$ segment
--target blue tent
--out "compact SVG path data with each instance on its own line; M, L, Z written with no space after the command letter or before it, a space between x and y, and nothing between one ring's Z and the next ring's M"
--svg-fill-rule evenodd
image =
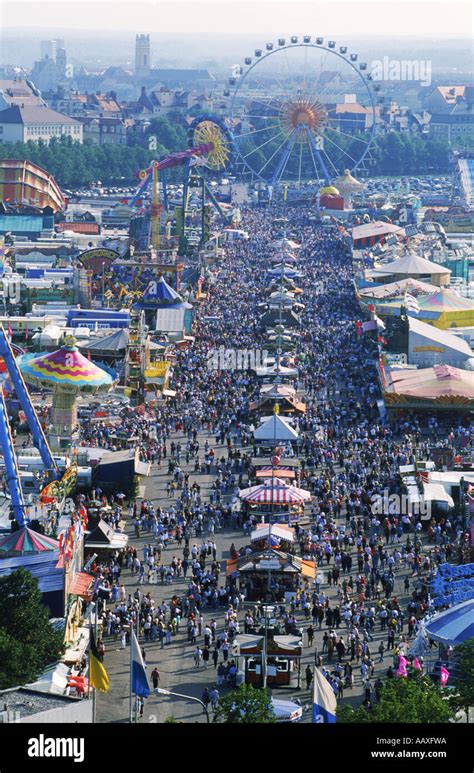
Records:
M183 298L167 283L162 275L158 280L151 280L141 298L135 306L142 308L151 308L156 309L178 304L183 302Z
M436 615L425 623L425 630L428 637L433 640L441 643L447 645L455 646L469 639L474 637L474 599L471 599L455 606Z

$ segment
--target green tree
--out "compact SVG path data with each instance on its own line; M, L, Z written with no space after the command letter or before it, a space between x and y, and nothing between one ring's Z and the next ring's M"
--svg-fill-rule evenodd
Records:
M214 722L232 723L263 724L272 723L276 722L274 710L271 704L269 690L255 688L251 685L245 684L240 686L237 690L232 691L220 699L219 703L214 715Z
M58 660L63 651L63 634L53 629L49 620L48 609L43 603L37 580L23 568L19 568L8 576L0 578L0 689L5 689L32 681L37 678L45 666Z
M439 723L448 722L453 716L453 712L439 687L431 682L428 677L414 675L407 678L395 678L385 681L381 691L380 702L375 704L370 712L361 707L356 709L347 704L337 708L337 721L344 723Z
M456 668L455 692L450 701L451 706L456 710L462 709L467 712L470 707L474 707L474 638L470 638L461 644L455 647L454 652L455 656Z
M160 116L152 120L146 132L146 136L154 135L159 143L165 148L167 152L173 151L184 150L187 146L187 135L186 131L181 125L170 120L165 116Z

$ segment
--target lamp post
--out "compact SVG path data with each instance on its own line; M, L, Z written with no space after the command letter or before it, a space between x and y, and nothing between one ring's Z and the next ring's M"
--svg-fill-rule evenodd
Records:
M188 700L194 701L200 704L205 712L206 718L207 723L210 723L209 713L206 704L200 699L189 695L178 693L174 691L162 688L158 688L158 693L160 694L178 697Z
M104 272L105 262L102 262L102 306L104 306L105 300L105 279Z

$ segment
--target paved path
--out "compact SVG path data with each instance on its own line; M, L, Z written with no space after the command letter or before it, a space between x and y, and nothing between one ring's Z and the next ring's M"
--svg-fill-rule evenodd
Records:
M172 644L161 647L159 642L142 644L146 649L148 674L157 665L161 675L160 687L173 690L200 698L204 688L214 686L214 669L212 660L207 669L194 667L193 652L195 646L187 642L186 624L184 620L179 634L172 639ZM105 639L106 651L105 664L110 677L111 687L106 695L99 694L97 701L97 718L99 722L127 722L129 714L129 668L130 648L120 650L120 641L111 637ZM142 722L163 722L171 716L185 722L206 722L199 703L152 694L146 702ZM308 663L314 666L315 646L321 654L324 632L328 630L324 622L321 630L316 630L313 647L308 648L306 634L304 638L304 656L301 669L301 690L296 690L296 683L290 688L281 688L276 692L280 698L297 698L309 708L304 712L304 721L311 721L310 710L311 696L304 679L304 671ZM159 470L154 464L151 476L146 479L146 498L162 506L170 503L166 490L168 464L166 459ZM214 535L219 560L229 557L229 548L233 541L238 547L249 542L242 532L228 529ZM149 591L157 603L170 599L175 592L182 596L186 581L182 578L171 585L145 584L140 588L145 592ZM390 654L385 654L383 663L379 664L378 646L381 640L386 644L386 632L381 632L377 622L374 640L369 646L376 664L375 678L385 673L392 660ZM354 688L344 692L344 700L359 706L363 698L362 682L359 669L354 661ZM193 474L194 460L189 465L181 464L182 468L190 472L190 484L196 481L200 484L203 501L207 501L209 489L213 482L213 476ZM144 534L137 540L131 523L127 523L126 530L131 543L139 549L139 558L143 557L143 545L151 541L151 534ZM205 621L216 619L219 633L224 627L224 610L206 610L202 611ZM203 432L198 435L202 457L205 440L209 439L218 457L226 453L225 446L214 446L214 438ZM121 577L129 594L137 589L137 579L125 568ZM168 546L162 553L163 564L168 565L174 555L181 556L181 550L175 543ZM403 581L407 571L397 570L395 592L404 602ZM336 598L335 589L323 582L322 588L330 597L332 607ZM300 613L298 617L300 626L306 629L309 624ZM183 446L183 433L171 435L170 440L180 440ZM337 633L347 634L344 622ZM200 542L201 538L192 538L190 542ZM243 611L238 618L243 622ZM202 646L202 636L197 642ZM338 660L334 656L333 665Z

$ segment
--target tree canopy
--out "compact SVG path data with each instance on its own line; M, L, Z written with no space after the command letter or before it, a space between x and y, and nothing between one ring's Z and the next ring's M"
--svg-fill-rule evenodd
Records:
M395 678L386 680L381 689L380 702L374 704L371 710L367 711L364 707L356 708L346 704L337 708L337 721L344 723L442 723L447 722L452 718L454 713L444 695L443 689L431 682L428 677L414 675L409 678Z
M35 680L47 665L58 660L63 651L63 634L54 630L49 620L48 609L43 603L37 580L23 568L19 568L8 576L0 578L0 689L5 689L30 682Z
M456 676L451 704L456 710L462 709L467 712L469 708L474 706L474 638L470 638L461 644L455 647L454 651L456 667Z
M274 711L270 699L270 695L268 690L255 688L251 685L245 684L240 686L237 690L232 691L220 699L214 717L215 722L231 723L262 724L274 723L276 721Z

